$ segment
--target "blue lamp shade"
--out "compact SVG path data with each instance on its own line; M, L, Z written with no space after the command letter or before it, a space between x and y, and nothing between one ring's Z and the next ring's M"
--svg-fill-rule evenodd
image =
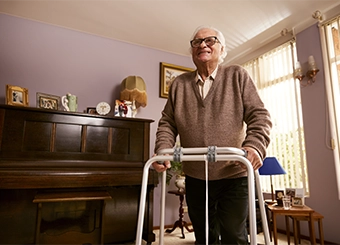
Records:
M275 175L286 174L286 171L284 170L279 162L276 157L266 157L263 162L263 164L261 168L259 170L259 174L262 175Z
M272 180L272 175L277 175L286 174L285 170L282 167L276 157L266 157L263 162L263 163L262 167L258 170L260 175L270 175L271 192L272 202L274 202L274 190Z

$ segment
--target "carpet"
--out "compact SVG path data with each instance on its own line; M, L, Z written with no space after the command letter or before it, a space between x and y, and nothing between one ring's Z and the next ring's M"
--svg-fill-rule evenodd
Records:
M181 230L178 228L171 233L166 233L165 231L164 238L164 245L194 245L195 241L194 234L192 231L191 233L186 231L186 229L184 233L185 237L184 240L182 237ZM278 244L281 245L288 245L287 238L285 234L278 233ZM257 243L260 245L264 245L265 243L264 234L260 232L257 236ZM156 241L151 244L153 245L158 245L159 243L159 230L154 230L154 232L156 236ZM305 240L301 240L301 245L306 245L310 244L310 242ZM134 241L129 243L125 243L124 245L135 245ZM291 237L291 243L289 244L294 244L294 239L295 238ZM146 245L146 243L144 240L142 245ZM274 244L273 242L270 244Z

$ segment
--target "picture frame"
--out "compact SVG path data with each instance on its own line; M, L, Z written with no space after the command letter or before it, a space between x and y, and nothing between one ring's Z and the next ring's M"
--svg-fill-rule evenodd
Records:
M277 203L278 206L283 206L283 202L282 198L284 197L284 190L275 190L275 196Z
M194 71L194 69L176 65L171 64L162 62L160 64L160 97L163 98L168 98L168 92L172 82L176 77L186 72Z
M294 198L295 196L295 188L286 188L285 191L286 192L285 195L290 196L292 197L290 198Z
M87 107L86 112L86 113L94 115L99 115L96 110L96 107Z
M26 88L21 87L7 84L6 87L6 103L7 105L22 106L27 107L29 106L28 95L28 89Z
M61 97L59 96L49 94L38 92L36 94L36 107L38 108L54 110L61 110Z
M292 200L292 206L297 207L303 207L304 205L304 198L297 197L293 197Z
M291 196L292 204L292 206L299 207L303 207L304 205L304 188L287 188L285 189L286 195Z
M304 188L286 188L285 191L286 192L285 195L288 195L292 197L296 197L303 198L304 196Z

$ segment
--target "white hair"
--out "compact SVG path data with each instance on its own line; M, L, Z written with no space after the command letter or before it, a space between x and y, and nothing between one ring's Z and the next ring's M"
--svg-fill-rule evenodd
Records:
M210 26L199 26L194 32L190 40L193 40L198 32L203 29L208 29L212 30L216 32L216 36L218 39L222 47L222 51L220 56L219 58L219 62L217 63L221 64L224 60L227 55L225 39L224 34L223 36L222 32L215 28ZM192 48L190 48L190 53L192 53Z

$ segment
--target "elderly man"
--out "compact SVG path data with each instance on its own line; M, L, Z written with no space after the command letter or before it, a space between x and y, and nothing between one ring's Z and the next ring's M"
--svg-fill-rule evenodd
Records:
M241 66L235 65L226 66L221 64L226 55L224 35L218 30L211 27L199 27L194 33L190 42L192 58L197 70L178 76L171 85L168 99L159 122L156 136L155 153L164 148L173 148L177 135L179 135L181 147L205 147L209 146L228 147L235 147L245 149L248 153L247 157L255 171L262 166L262 160L266 154L266 149L270 140L269 136L271 127L270 116L259 96L255 85L247 72ZM235 162L213 162L208 165L209 244L248 244L246 225L248 209L247 171L241 163ZM183 162L183 170L186 176L186 200L188 207L189 216L195 232L196 244L205 244L205 162ZM160 173L171 167L170 161L163 164L153 163L154 169Z

